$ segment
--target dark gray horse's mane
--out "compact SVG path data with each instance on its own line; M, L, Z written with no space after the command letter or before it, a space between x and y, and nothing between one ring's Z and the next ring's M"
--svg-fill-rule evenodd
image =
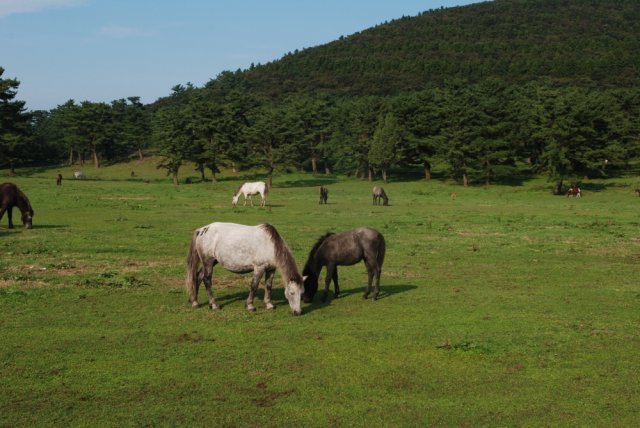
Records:
M319 238L315 244L312 247L309 253L307 261L303 270L303 275L307 275L311 273L311 265L313 258L316 253L318 249L326 239L335 234L334 232L327 232Z
M24 204L26 204L26 210L32 217L34 214L34 212L29 200L25 194L19 189L17 189L18 195L23 201Z
M267 223L260 226L269 234L269 236L275 247L276 257L281 266L282 274L288 276L285 280L302 283L302 277L299 272L294 259L286 243L273 225Z

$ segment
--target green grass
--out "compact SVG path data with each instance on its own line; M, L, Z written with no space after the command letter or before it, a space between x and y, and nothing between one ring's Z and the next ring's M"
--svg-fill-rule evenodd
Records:
M437 425L634 426L640 422L640 376L638 372L640 309L640 225L636 178L584 182L582 199L553 197L545 180L532 180L521 186L462 187L437 181L393 182L385 186L392 206L372 207L368 181L290 173L276 178L267 209L231 206L231 195L243 178L224 174L220 182L174 186L148 162L85 170L89 180L71 180L71 168L28 171L28 175L2 178L20 185L35 208L34 229L7 229L5 218L0 225L0 426L138 426L412 426ZM263 309L260 292L255 314L243 310L250 278L214 269L214 291L223 310L190 309L183 286L185 259L192 229L214 221L274 224L288 242L301 268L311 245L322 233L365 225L380 229L388 244L382 279L382 298L375 302L362 300L366 276L364 265L339 268L344 298L303 306L303 317L290 316L279 274L274 282L275 312ZM319 184L330 187L329 205L317 205ZM54 186L58 170L65 176L62 187Z

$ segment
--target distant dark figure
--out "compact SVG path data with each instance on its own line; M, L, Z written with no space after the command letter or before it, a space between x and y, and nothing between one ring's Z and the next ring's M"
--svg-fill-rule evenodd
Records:
M320 197L319 204L327 204L328 195L329 191L327 187L321 186L320 189Z
M136 175L134 171L131 171L131 177L135 177Z
M58 186L62 184L62 176L61 174L57 174L56 183Z
M185 184L192 184L192 180L191 177L187 177L185 180Z
M373 189L373 205L380 205L380 201L382 198L383 204L384 206L388 206L389 199L388 198L383 188L381 187L375 186Z
M2 183L0 186L0 221L7 211L9 225L9 229L15 228L12 221L12 211L14 206L18 207L22 213L21 218L24 225L27 229L32 228L32 220L34 212L26 195L13 183Z
M638 188L636 189L635 190L636 195L640 197L640 188Z
M575 184L572 184L566 195L568 197L573 196L577 197L581 197L581 190L578 185L574 183Z
M334 281L334 297L338 297L340 293L337 266L349 266L364 261L368 274L368 284L363 297L368 299L373 284L374 288L372 299L376 300L380 291L379 287L381 271L384 260L386 248L383 235L374 229L366 227L360 227L341 233L328 233L320 237L311 250L303 271L304 279L304 302L311 303L318 289L318 279L323 266L326 266L325 285L324 292L321 297L324 302L327 298L330 282Z

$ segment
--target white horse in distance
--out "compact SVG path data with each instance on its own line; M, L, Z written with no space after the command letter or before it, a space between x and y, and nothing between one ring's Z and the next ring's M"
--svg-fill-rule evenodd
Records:
M252 196L259 193L262 199L261 202L261 207L264 207L266 205L268 194L268 186L263 182L247 182L238 188L234 195L232 199L232 203L233 207L235 207L241 194L244 195L244 206L246 206L247 198L250 202L253 207Z

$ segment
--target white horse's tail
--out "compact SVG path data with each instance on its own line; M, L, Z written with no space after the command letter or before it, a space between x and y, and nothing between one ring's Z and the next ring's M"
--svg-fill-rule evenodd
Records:
M200 258L196 247L196 243L200 230L198 229L193 233L187 258L187 274L185 282L185 286L189 295L189 301L193 306L197 305L198 283L198 269Z

